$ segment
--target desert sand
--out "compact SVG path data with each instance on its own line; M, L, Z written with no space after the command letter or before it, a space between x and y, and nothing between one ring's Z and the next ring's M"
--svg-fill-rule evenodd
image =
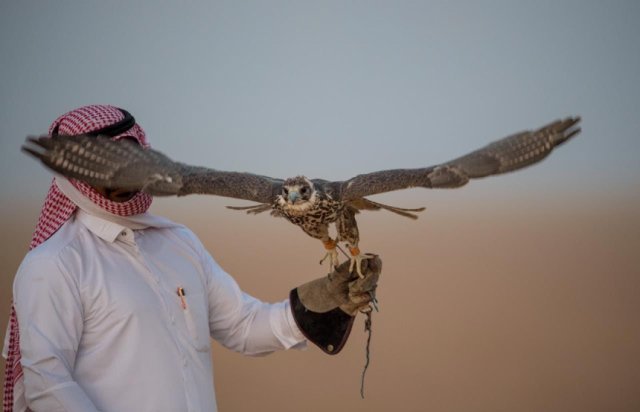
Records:
M637 193L610 198L596 198L578 194L513 196L499 190L497 185L435 195L419 191L408 196L392 195L378 198L404 207L427 205L427 211L415 222L382 212L359 215L363 250L379 253L385 264L379 290L380 312L374 314L371 364L367 375L364 401L359 396L360 373L364 362L365 339L362 318L358 319L346 348L338 356L329 357L315 347L258 358L243 357L213 343L216 390L221 411L393 411L640 411L640 199ZM250 293L268 302L284 299L291 288L324 273L317 263L323 252L322 245L286 222L269 216L250 216L224 209L223 205L239 203L222 199L195 197L187 199L161 199L152 210L191 226L218 261ZM41 204L34 202L9 205L3 216L2 276L0 280L0 324L5 325L9 308L11 280L26 248Z

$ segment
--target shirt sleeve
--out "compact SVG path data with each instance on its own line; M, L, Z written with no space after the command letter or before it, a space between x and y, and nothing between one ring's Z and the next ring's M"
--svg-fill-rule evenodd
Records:
M25 395L30 409L36 411L98 411L83 389L74 381L72 374L83 327L82 307L78 290L74 282L55 260L50 258L39 258L31 259L27 257L21 266L14 282L14 301L19 324L21 360L24 373Z
M244 354L255 356L265 355L274 351L292 348L299 349L306 348L306 339L295 324L288 300L273 304L265 303L241 291L236 281L217 264L207 251L203 250L202 255L203 265L207 283L209 308L209 324L211 336L225 347Z

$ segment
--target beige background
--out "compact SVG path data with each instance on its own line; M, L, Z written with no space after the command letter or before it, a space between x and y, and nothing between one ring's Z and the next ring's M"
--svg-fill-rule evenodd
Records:
M363 250L379 252L385 263L379 294L381 311L373 317L372 358L366 381L366 400L359 399L359 379L364 360L363 318L358 319L348 345L341 354L331 358L313 347L303 352L277 353L265 358L249 358L230 352L214 343L215 382L221 411L271 410L290 411L426 411L636 411L640 409L640 298L640 197L632 189L599 197L586 197L569 191L547 195L500 192L501 184L516 176L484 181L459 191L414 191L377 198L405 206L427 205L428 209L417 223L380 212L360 216ZM153 209L192 227L215 257L247 291L269 302L284 298L291 287L323 273L316 263L322 252L322 246L285 221L265 216L248 216L222 208L228 201L205 197L183 199L159 199ZM10 280L24 252L40 205L35 200L4 211L1 304L8 310ZM0 322L5 325L7 310L1 311ZM535 179L518 174L524 184Z
M384 213L361 215L362 250L380 253L385 263L379 294L381 310L373 319L372 363L367 378L367 399L361 400L358 393L365 341L360 318L345 350L334 358L314 348L252 360L214 346L217 393L221 411L273 410L288 411L640 411L640 116L640 2L584 0L494 1L251 1L161 2L147 0L123 3L67 0L63 2L0 1L0 297L0 326L9 310L11 278L24 254L51 174L18 152L25 135L43 133L58 115L85 104L110 103L129 110L146 131L153 146L181 162L280 177L298 174L337 180L374 170L425 166L453 158L503 136L569 115L583 115L583 133L540 165L513 175L488 179L455 191L411 191L374 198L402 206L428 206L417 223ZM185 199L159 199L152 209L192 227L221 264L251 293L269 302L285 298L291 287L320 275L321 245L284 221L224 210L224 199L197 197Z

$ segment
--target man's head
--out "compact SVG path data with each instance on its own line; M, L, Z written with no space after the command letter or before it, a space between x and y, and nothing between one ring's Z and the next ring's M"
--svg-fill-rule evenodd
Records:
M49 129L49 133L52 137L58 135L76 135L80 134L97 135L105 135L110 137L115 140L119 140L123 138L130 138L134 140L144 147L149 147L144 130L136 123L134 118L125 110L109 105L90 105L75 109L60 116L52 123Z
M79 134L98 135L106 135L115 140L129 139L144 147L149 146L143 129L136 123L134 118L125 110L109 105L93 105L82 107L71 111L61 116L52 123L48 133L53 137L57 135L75 135ZM90 189L94 192L109 201L119 203L124 203L136 197L140 193L114 188L92 187L80 182L74 181L73 185L79 188L83 186L86 190Z
M50 126L49 135L105 134L116 140L131 138L144 147L148 147L145 133L129 113L116 107L107 105L93 105L82 107L71 111L59 117ZM73 214L78 206L61 191L54 179L46 198L29 248L35 248L55 233ZM132 197L124 196L120 193L108 193L102 189L97 190L86 183L70 179L69 182L86 198L109 213L121 216L131 216L146 212L151 204L153 197L143 192L136 192Z

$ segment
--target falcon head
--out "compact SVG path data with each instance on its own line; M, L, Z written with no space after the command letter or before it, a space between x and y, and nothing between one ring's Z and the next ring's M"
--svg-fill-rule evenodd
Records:
M296 177L286 179L283 184L281 193L278 195L277 200L278 204L285 210L292 212L302 213L306 211L314 205L317 199L314 184L307 178L303 176L296 176Z

